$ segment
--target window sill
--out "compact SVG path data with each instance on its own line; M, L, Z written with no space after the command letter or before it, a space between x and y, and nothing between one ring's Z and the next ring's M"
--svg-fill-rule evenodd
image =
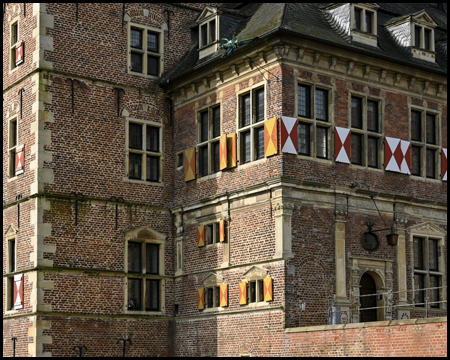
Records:
M11 182L17 180L18 176L17 175L13 177L12 177L7 180L7 182Z
M203 311L203 313L209 313L216 312L220 312L225 310L225 307L215 307L213 308L205 308Z
M315 161L326 164L330 164L334 162L333 161L329 159L318 158L310 156L302 155L298 154L297 157L299 159Z
M222 176L221 173L221 171L219 171L219 172L211 174L206 176L198 177L197 180L198 183L212 179L219 178Z
M439 183L447 182L440 179L434 179L421 176L415 175L410 175L411 178L415 180L428 182L430 183L441 184Z
M132 71L133 70L128 70L128 74L133 75L134 75L150 79L155 80L159 80L160 78L160 76L151 75L138 72Z
M351 169L357 169L361 170L362 169L371 171L378 172L381 174L384 173L384 169L380 168L376 168L362 165L352 164L348 164Z
M163 311L141 311L125 310L125 314L132 315L141 315L156 316L160 316L164 315Z
M130 179L126 177L124 177L123 180L124 182L140 184L145 185L156 186L160 187L164 187L164 183L162 182L152 182L144 180Z
M241 169L245 169L254 165L258 165L264 163L269 158L264 158L266 157L257 160L253 160L253 161L240 165L242 164L238 163L238 168Z
M247 306L245 307L251 308L264 307L269 305L269 302L263 301L259 301L261 302L248 303L250 304L242 305L243 306Z

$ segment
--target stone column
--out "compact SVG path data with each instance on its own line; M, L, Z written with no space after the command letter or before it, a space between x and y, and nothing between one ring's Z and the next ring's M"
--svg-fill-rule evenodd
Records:
M406 308L407 303L407 268L406 245L406 226L407 220L405 214L399 211L395 211L395 233L399 235L396 250L397 276L398 292L398 301L397 305L404 305L397 309L397 319L405 318L409 318L409 309Z
M223 249L223 262L220 267L229 267L230 265L230 240L231 236L230 231L230 226L231 218L228 214L228 209L226 212L222 212L222 219L225 220L225 242L222 243Z
M292 226L291 222L294 205L287 203L283 203L281 199L280 201L274 204L275 216L275 239L276 243L275 254L275 258L280 258L287 259L295 257L292 252Z
M183 213L181 212L176 212L175 215L176 242L176 269L175 276L179 276L183 274L183 235L184 231L183 222Z

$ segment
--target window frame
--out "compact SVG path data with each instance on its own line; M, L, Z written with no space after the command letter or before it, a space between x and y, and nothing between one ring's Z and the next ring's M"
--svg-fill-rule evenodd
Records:
M351 130L351 137L360 136L361 138L361 163L359 164L355 163L352 155L351 164L352 166L363 167L378 170L383 170L383 158L384 124L384 99L379 97L374 96L357 92L349 92L348 128ZM362 126L361 128L353 126L352 111L352 106L354 97L361 99ZM378 131L369 130L369 102L373 102L377 104L378 127ZM369 153L370 151L370 144L369 139L376 139L376 166L371 166ZM353 143L350 150L353 154Z
M164 259L165 249L165 241L150 238L130 237L125 240L124 248L125 248L124 254L125 258L124 264L125 280L124 303L124 312L128 314L133 314L140 315L144 314L161 315L165 312L165 286L164 282L165 270L165 263ZM129 310L128 305L129 279L136 279L141 281L141 300L142 306L140 310ZM158 269L159 274L148 274L146 271L146 244L153 244L159 246ZM129 247L129 243L137 243L141 244L141 270L139 273L133 272L129 272L128 265ZM154 280L159 281L158 290L158 309L145 310L145 307L147 280Z
M264 128L264 123L267 119L267 101L266 82L261 82L237 93L237 103L238 107L236 123L237 135L237 145L238 149L237 154L238 159L237 160L240 166L253 163L252 162L265 159L264 152L258 156L258 147L257 149L258 142L256 137L260 128ZM246 125L242 123L243 115L243 99L249 95L250 102L250 123ZM257 93L262 90L263 92L264 105L262 112L262 119L258 121L257 116L259 112L257 108L258 102ZM244 151L247 149L244 143L244 134L249 134L250 138L250 161L245 161L245 156Z
M134 23L128 23L127 47L128 53L128 74L131 74L145 77L153 79L158 79L164 71L164 41L163 30L153 27L146 26ZM131 34L132 30L136 30L141 31L142 37L141 41L142 45L141 49L131 46ZM142 59L142 72L132 70L131 65L132 54L140 54ZM148 48L148 34L150 33L157 35L158 51L156 52ZM148 57L158 58L157 67L158 65L157 75L153 74L149 74L149 64Z
M20 16L19 16L14 19L11 20L9 30L10 28L10 65L9 72L11 72L18 68L20 64L16 66L16 49L17 45L21 43L20 38ZM16 26L16 40L14 43L13 34L13 27Z
M415 172L413 166L414 165L413 156L411 159L411 176L419 177L431 180L440 180L441 165L440 158L442 150L442 134L441 123L442 117L440 112L416 106L412 106L409 110L409 140L411 144L411 157L413 154L413 148L419 149L419 162L420 166L419 173ZM429 143L427 141L427 115L431 115L434 116L435 126L435 144ZM413 140L413 112L420 113L420 140ZM427 166L428 162L427 155L428 150L434 151L434 177L429 177L427 173Z
M417 309L423 309L425 312L425 304L421 305L416 305L416 291L420 291L416 287L416 275L423 276L424 281L423 288L430 288L430 277L439 277L439 286L445 286L445 261L443 252L444 250L444 236L440 236L435 234L427 234L411 230L410 234L411 250L412 288L413 292L412 299L413 306ZM423 269L415 268L414 244L414 239L422 239ZM434 240L438 242L437 254L438 270L430 269L429 259L430 251L430 240ZM445 301L446 297L446 288L442 288L438 290L438 301ZM446 309L445 303L439 303L438 306L429 306L430 311ZM430 297L430 293L428 293L429 299Z
M298 123L298 155L302 157L331 161L332 137L332 130L334 123L334 95L333 88L330 86L318 83L308 82L302 79L297 79L295 91L296 100L295 103L295 111ZM309 117L299 115L299 86L309 87ZM319 119L317 116L317 90L322 90L327 92L327 120ZM323 128L327 130L326 151L326 157L318 156L318 128ZM302 153L300 152L301 130L302 125L306 126L309 131L309 135L306 136L309 138L309 154Z
M419 24L416 22L412 21L411 24L411 44L413 48L416 48L425 51L431 52L435 52L435 37L434 30L432 27L424 25L425 24ZM430 48L426 49L426 41L425 36L426 30L430 31L429 36L430 36L428 40L429 42ZM419 28L420 34L420 43L416 45L416 28Z
M199 25L199 49L201 49L208 46L218 42L218 28L219 24L218 17L215 13L212 17L208 17L207 20L202 21ZM211 36L211 23L214 22L215 31L215 37L212 41ZM202 28L205 27L206 25L206 41L205 43L203 37L202 32Z
M222 134L222 105L221 101L217 101L217 102L201 108L197 110L196 118L197 138L196 150L197 164L197 179L207 178L208 176L220 173L220 137ZM202 175L202 168L201 149L205 147L207 148L207 173ZM219 108L219 135L214 138L214 116L216 108ZM202 142L202 115L206 113L207 111L207 139ZM219 162L217 172L214 168L215 163L214 152L214 145L218 144L219 148Z
M8 171L9 179L12 179L16 177L15 169L16 167L16 149L19 143L19 126L18 117L14 116L8 120ZM14 139L12 127L13 123L15 123L15 139Z
M125 174L124 181L131 182L145 183L150 185L163 186L164 184L164 129L164 125L161 123L133 118L126 118L125 125L125 153L126 151ZM130 148L130 143L129 139L130 133L130 124L142 125L142 148L138 149ZM150 127L159 128L159 152L147 150L147 128ZM147 180L147 157L159 157L158 177L158 181ZM136 154L141 155L141 179L130 178L130 154Z
M17 271L17 249L18 245L17 236L18 230L14 225L10 225L6 233L5 238L7 242L6 271L4 279L5 295L5 313L11 314L16 312L20 309L14 309L14 275ZM12 247L14 250L14 267L12 267L11 261L12 251ZM10 243L14 242L13 247Z

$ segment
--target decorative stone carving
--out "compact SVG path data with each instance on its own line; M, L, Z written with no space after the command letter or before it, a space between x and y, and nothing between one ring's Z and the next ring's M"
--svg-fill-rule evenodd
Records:
M260 267L256 266L252 266L249 270L244 273L243 276L248 280L254 280L261 279L267 277L268 273L269 273L267 269L264 269Z
M224 279L223 277L219 275L214 273L211 273L207 275L203 281L204 286L210 286L219 285L224 283Z

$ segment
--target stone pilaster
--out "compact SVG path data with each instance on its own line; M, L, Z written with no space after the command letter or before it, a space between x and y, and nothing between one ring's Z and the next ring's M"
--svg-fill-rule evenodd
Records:
M347 296L346 279L345 238L346 224L346 218L347 214L346 210L335 210L335 222L334 226L335 232L335 271L336 275L335 282L336 291L335 306L350 306L349 300Z
M279 199L275 203L273 207L275 211L275 237L276 245L275 258L282 258L286 260L294 257L292 250L292 214L294 209L294 205L289 203L284 203L283 199Z
M176 269L175 276L179 276L183 274L183 237L184 233L183 220L183 215L182 211L178 211L180 212L175 212L175 219L176 241Z
M398 301L397 305L403 306L397 310L397 319L408 317L409 319L409 311L404 307L408 304L407 299L407 268L406 245L406 226L407 220L405 214L399 209L396 203L396 210L394 215L395 223L394 225L395 229L395 233L399 235L396 250L397 276L398 292Z

